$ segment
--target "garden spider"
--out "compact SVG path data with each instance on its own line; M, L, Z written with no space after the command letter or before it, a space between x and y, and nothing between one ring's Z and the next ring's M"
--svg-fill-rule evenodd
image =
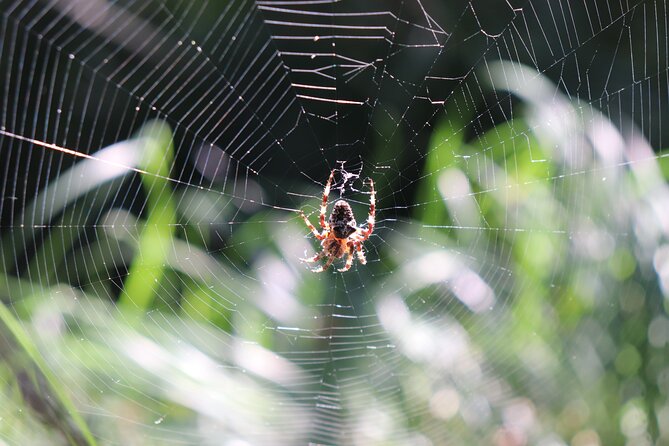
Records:
M320 210L320 225L323 231L319 233L317 229L313 226L302 210L300 214L306 224L316 238L321 241L322 251L311 258L299 260L310 263L316 262L324 257L328 258L325 264L311 270L313 272L323 272L337 259L347 255L345 266L337 270L343 272L348 271L352 265L355 253L361 264L366 264L366 259L362 249L362 244L372 233L375 221L375 193L373 180L369 178L370 194L370 205L367 226L363 228L357 226L352 209L348 202L344 200L337 200L327 223L325 219L328 197L335 171L333 169L324 188Z

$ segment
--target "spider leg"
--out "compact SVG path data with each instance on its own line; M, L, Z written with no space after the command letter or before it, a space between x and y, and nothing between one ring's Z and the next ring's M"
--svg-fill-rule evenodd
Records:
M365 228L356 228L356 232L349 236L349 240L350 240L354 243L363 242L367 238L364 236Z
M363 265L367 263L367 262L366 258L362 249L362 246L360 242L356 242L355 245L357 257L359 261Z
M303 262L310 263L316 262L325 256L326 254L325 252L321 251L321 252L317 254L312 257L308 258L300 258L299 260Z
M322 202L320 209L320 224L321 228L325 229L327 228L325 220L327 209L327 202L330 191L331 183L334 176L335 170L332 170L330 175L328 179L323 193Z
M343 272L347 271L351 268L353 261L353 246L350 246L348 250L347 257L347 259L344 267L338 269L339 272Z
M305 223L315 237L319 240L323 240L325 237L325 235L319 233L317 230L309 220L307 216L303 213L305 212L300 211L300 215L303 219Z
M311 271L315 273L319 273L324 271L332 264L335 259L335 257L334 256L330 256L325 264L311 270Z
M372 233L374 228L375 222L375 195L374 182L370 177L369 181L370 187L370 205L369 214L367 220L367 227L361 230L361 238L359 241L361 242L367 239Z

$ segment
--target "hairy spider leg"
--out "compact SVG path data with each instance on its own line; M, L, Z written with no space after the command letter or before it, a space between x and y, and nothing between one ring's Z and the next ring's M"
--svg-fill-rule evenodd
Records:
M316 268L311 270L312 272L317 273L325 271L330 265L334 262L335 258L334 256L330 256L325 264L320 266Z
M312 257L308 258L300 258L300 261L310 263L316 262L327 255L326 254L324 251L321 251L321 252L317 254Z
M360 242L356 242L355 244L357 257L360 263L364 265L367 261L366 262L366 258L362 249L362 246Z
M353 261L353 247L351 244L348 249L346 262L344 267L338 269L339 272L343 272L347 271L351 268Z
M325 239L326 235L322 234L321 235L318 231L309 220L307 216L303 213L305 212L300 211L300 215L303 219L305 223L308 227L312 233L318 240L322 240Z
M369 213L367 221L367 227L361 231L361 237L359 240L360 242L364 241L369 238L369 237L373 231L375 222L375 195L374 182L370 177L369 181L370 187L370 206Z
M331 183L334 176L335 170L332 170L330 175L328 179L323 193L322 202L320 209L320 224L321 228L325 229L327 228L325 219L327 210L327 204L328 198L330 191Z

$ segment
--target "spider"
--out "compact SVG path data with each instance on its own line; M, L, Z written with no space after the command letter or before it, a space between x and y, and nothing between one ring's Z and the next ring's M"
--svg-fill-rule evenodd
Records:
M333 169L324 188L320 210L320 225L323 230L320 234L301 210L300 215L314 236L321 241L322 251L310 258L299 259L304 262L312 263L327 257L325 264L311 270L313 272L323 272L337 259L347 255L346 264L337 270L343 272L348 271L352 266L354 254L356 255L361 264L366 264L366 259L362 249L363 242L369 238L372 233L375 221L375 193L373 180L369 179L370 193L370 205L367 226L363 228L357 226L352 209L348 202L344 200L336 201L327 223L325 219L328 197L335 171Z

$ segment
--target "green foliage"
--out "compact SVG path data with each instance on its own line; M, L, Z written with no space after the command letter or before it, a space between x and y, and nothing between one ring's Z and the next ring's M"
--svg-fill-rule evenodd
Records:
M0 359L9 366L17 380L23 400L45 424L60 431L71 445L87 445L94 446L96 442L87 425L75 407L59 379L53 373L44 361L38 349L34 344L28 334L21 326L4 303L0 302L0 337L2 341L0 348Z
M176 213L169 181L173 158L172 135L167 125L161 122L151 122L142 129L139 139L142 143L140 167L145 173L141 177L146 195L146 204L147 216L138 240L135 257L124 285L124 291L119 302L119 307L128 313L127 317L140 318L150 306L156 293L161 286L165 272L165 262L172 245L176 219Z

